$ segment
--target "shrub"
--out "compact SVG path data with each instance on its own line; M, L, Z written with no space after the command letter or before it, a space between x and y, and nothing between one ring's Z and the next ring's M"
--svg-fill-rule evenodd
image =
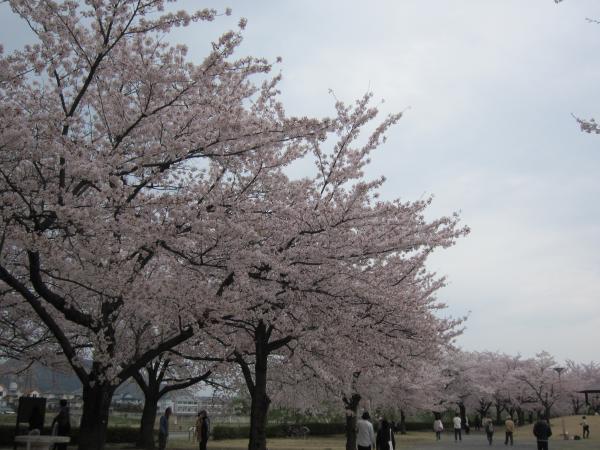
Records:
M238 426L218 425L213 428L212 433L215 440L248 438L249 434L249 426ZM341 423L303 423L299 425L308 427L310 431L309 435L318 436L324 436L344 433L345 428L345 424ZM282 424L267 425L266 433L268 438L284 437L287 436L287 429L289 425Z
M212 428L212 436L214 440L235 439L247 437L249 434L249 426L229 426L217 425Z

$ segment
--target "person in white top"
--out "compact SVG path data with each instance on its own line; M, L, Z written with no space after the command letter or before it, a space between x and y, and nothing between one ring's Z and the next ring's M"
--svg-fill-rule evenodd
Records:
M362 416L362 419L357 420L357 444L358 450L370 450L374 447L376 442L375 437L373 426L370 421L369 422L370 417L369 413L365 411Z
M461 430L462 422L460 417L457 413L453 419L453 424L454 432L455 442L460 441L462 441Z
M434 421L433 425L433 429L436 434L436 440L441 440L441 435L444 429L442 421L438 415L436 415L436 419Z

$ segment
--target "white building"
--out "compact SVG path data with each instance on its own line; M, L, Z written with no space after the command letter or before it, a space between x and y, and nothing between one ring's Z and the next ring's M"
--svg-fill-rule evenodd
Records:
M184 393L172 396L167 398L163 398L158 404L158 413L162 415L166 408L170 407L175 416L186 416L195 415L202 410L206 410L210 416L221 415L226 413L226 405L221 399L210 396L200 396L187 393Z

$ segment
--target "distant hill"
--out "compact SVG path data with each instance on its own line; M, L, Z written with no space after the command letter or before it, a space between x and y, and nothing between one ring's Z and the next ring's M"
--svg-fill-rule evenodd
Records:
M0 384L8 387L9 383L15 381L21 391L26 391L30 389L35 389L39 390L43 393L80 393L82 390L82 386L76 375L68 371L57 371L35 363L28 371L18 376L12 375L0 375ZM127 393L137 398L144 398L138 386L131 379L117 389L116 394L123 394ZM0 368L10 369L10 362L0 363ZM6 370L0 370L0 373L8 371Z
M77 377L72 373L52 370L39 364L35 364L30 368L17 376L15 375L0 375L0 383L7 387L12 382L16 382L20 391L25 391L31 389L37 389L43 392L71 393L81 391L82 386ZM1 365L3 370L1 372L9 372L11 363L12 362L8 361Z

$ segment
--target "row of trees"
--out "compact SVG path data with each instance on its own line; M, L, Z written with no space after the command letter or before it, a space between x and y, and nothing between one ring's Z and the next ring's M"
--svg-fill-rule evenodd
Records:
M444 391L449 395L442 404L448 407L448 401L456 403L458 409L464 417L466 411L478 414L483 417L493 412L498 423L503 414L509 414L523 423L530 414L544 414L549 417L561 414L579 414L587 410L584 397L579 391L600 386L600 366L593 362L584 364L567 361L561 365L547 352L540 353L533 358L525 358L498 353L486 352L462 352L453 357L445 370L451 379L444 386ZM597 399L592 399L591 407L598 411L600 404Z
M600 386L600 365L593 362L584 364L571 361L560 364L547 352L543 352L530 359L493 352L471 352L455 350L446 353L440 361L422 365L419 371L413 368L408 379L396 372L388 373L365 372L354 379L354 398L360 401L359 407L399 417L430 411L435 413L458 412L464 417L478 415L482 417L490 415L500 422L508 414L524 423L531 417L541 414L551 416L586 413L590 408L600 413L600 400L593 395L589 398L590 404L586 405L584 396L580 391ZM314 384L286 386L282 384L276 398L278 404L294 408L303 408L317 411L335 403L336 399Z
M430 201L379 200L377 192L384 179L366 180L363 173L372 152L384 141L385 132L401 118L392 114L374 125L378 113L369 94L350 105L336 102L332 118L288 117L278 99L279 76L269 78L270 62L260 58L232 58L246 21L240 20L239 30L225 32L199 64L188 60L186 47L169 45L162 37L174 27L217 19L217 10L168 12L164 0L91 0L87 2L12 0L7 4L29 30L32 44L0 57L0 324L1 357L65 365L82 381L84 406L80 426L79 449L100 450L104 447L110 402L116 387L133 377L145 394L142 445L152 447L151 429L158 399L168 391L206 380L222 385L242 378L251 399L249 449L265 449L267 409L281 386L316 386L345 404L352 428L362 386L385 376L408 395L420 373L425 377L461 330L461 319L444 318L435 295L445 281L425 269L426 258L436 249L448 247L469 230L459 226L457 215L427 221L425 213ZM289 178L287 169L302 158L314 161L314 169L302 178Z

